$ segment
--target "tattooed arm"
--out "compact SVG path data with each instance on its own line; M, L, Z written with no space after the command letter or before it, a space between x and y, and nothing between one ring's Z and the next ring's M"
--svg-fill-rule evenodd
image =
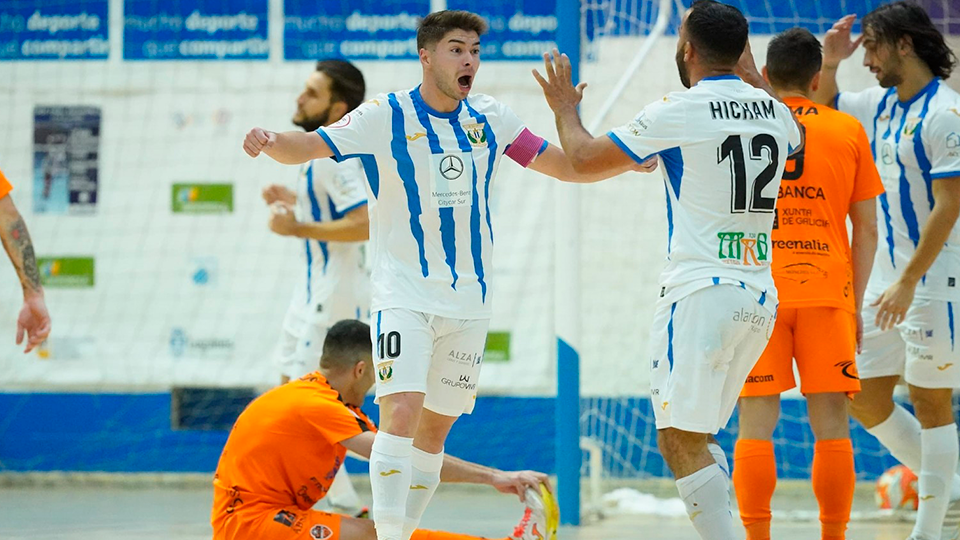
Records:
M26 353L44 341L49 334L51 325L50 318L46 307L34 250L25 222L17 210L10 196L0 197L0 240L20 279L24 296L24 303L18 318L16 344L22 344L25 333L27 338Z

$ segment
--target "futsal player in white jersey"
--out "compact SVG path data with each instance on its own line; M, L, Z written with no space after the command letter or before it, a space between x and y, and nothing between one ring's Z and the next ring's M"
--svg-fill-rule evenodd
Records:
M668 228L668 261L660 279L660 298L652 326L651 393L658 432L658 448L674 474L692 522L702 539L731 540L735 537L730 508L728 462L719 447L708 449L708 439L728 422L746 378L767 344L775 319L777 298L770 267L771 235L777 193L787 157L802 144L802 135L789 109L765 90L753 87L764 85L747 46L748 22L736 8L709 0L699 0L685 13L679 32L677 63L686 92L675 92L649 105L631 122L595 139L582 126L576 109L584 86L572 87L569 60L564 56L551 61L546 57L547 80L534 72L555 115L562 145L576 168L582 172L659 156L665 176ZM734 74L741 72L751 85Z
M329 159L310 160L301 167L295 191L277 183L263 189L263 199L271 206L270 229L277 234L303 239L303 263L285 319L275 359L280 368L282 384L314 371L328 327L341 319L367 319L369 308L369 279L363 267L363 243L368 237L367 197L362 167L359 160L348 160L338 163ZM365 91L363 74L349 62L341 60L321 60L308 78L297 100L297 110L292 121L308 133L335 122L362 103Z
M577 174L561 149L532 134L510 109L490 96L470 94L479 67L480 37L488 27L482 17L466 11L440 11L423 18L418 29L417 43L424 82L413 89L378 95L334 124L312 133L275 133L256 128L248 133L243 148L254 157L262 151L282 163L301 163L310 159L358 157L363 166L368 186L372 268L372 313L381 425L373 446L370 472L378 540L407 540L417 525L439 481L444 441L456 418L473 410L494 290L491 277L494 236L489 201L498 166L506 156L520 165L562 180L580 182L596 181L639 167L630 161L590 174Z
M315 370L328 329L338 321L346 319L368 320L369 314L369 277L363 265L363 243L368 237L367 199L362 168L358 160L347 160L340 163L328 159L312 160L301 166L295 191L280 184L273 184L263 189L263 198L271 208L269 227L276 234L300 239L303 243L302 263L278 342L274 360L280 370L282 384ZM297 109L292 121L307 132L332 124L362 103L365 91L364 75L348 61L332 59L318 62L297 99ZM331 508L342 513L359 515L365 511L344 467L340 468L323 501Z
M918 473L919 481L919 509L912 540L956 539L960 533L960 479L955 475L960 451L951 400L952 392L960 386L960 345L955 318L960 302L960 227L956 226L960 209L960 96L944 84L958 61L924 10L914 3L896 2L879 7L862 19L863 37L851 41L852 15L838 21L825 37L819 100L857 117L866 129L886 194L879 197L878 226L881 239L865 298L863 352L856 358L863 388L853 401L851 413L903 463ZM850 56L862 41L865 50L864 65L874 73L880 85L860 92L838 92L836 74L839 63ZM901 376L908 386L916 417L892 401L893 390Z

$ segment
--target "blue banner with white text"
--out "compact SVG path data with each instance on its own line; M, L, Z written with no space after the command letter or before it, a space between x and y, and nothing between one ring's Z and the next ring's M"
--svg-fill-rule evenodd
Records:
M429 0L380 0L376 2L355 2L348 0L284 0L284 59L289 60L315 60L332 57L340 57L350 59L387 59L396 60L417 58L416 33L418 22L429 13Z
M540 60L543 54L556 46L556 33L558 22L556 15L556 0L486 0L481 3L469 0L448 0L448 8L478 12L487 20L489 27L488 33L481 38L481 60Z
M102 60L107 58L109 53L108 24L108 0L60 0L50 1L0 0L0 60Z
M268 21L268 0L124 0L124 35L123 58L129 60L265 60L269 58Z

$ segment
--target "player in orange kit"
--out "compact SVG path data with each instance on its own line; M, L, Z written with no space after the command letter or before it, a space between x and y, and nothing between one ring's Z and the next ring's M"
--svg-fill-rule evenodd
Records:
M854 461L848 426L847 402L860 388L855 359L862 332L861 308L877 245L876 198L883 190L865 131L856 118L811 101L810 97L817 87L822 59L821 45L809 31L797 27L777 35L769 45L764 76L799 119L806 132L806 147L786 167L779 193L773 235L773 273L780 300L776 324L768 346L747 379L739 401L740 431L735 451L734 485L748 540L770 540L771 501L776 482L776 465L772 437L779 415L780 393L795 387L793 359L801 378L801 391L807 398L810 422L816 440L812 470L813 490L819 502L822 540L843 540L849 519L855 484ZM852 247L847 235L846 220L849 215L853 228Z
M215 540L376 540L373 521L312 510L313 505L325 496L348 450L365 457L369 457L376 427L358 408L374 381L370 329L367 324L354 320L343 320L330 327L324 342L319 370L268 392L254 400L238 418L222 453L214 479L214 500L211 518ZM441 481L487 484L505 493L517 494L528 505L523 518L510 537L519 540L554 540L558 518L546 474L532 471L506 472L465 461L446 455L440 473ZM438 531L415 530L411 538L415 540L477 540L476 537ZM421 490L423 486L411 485L409 490Z

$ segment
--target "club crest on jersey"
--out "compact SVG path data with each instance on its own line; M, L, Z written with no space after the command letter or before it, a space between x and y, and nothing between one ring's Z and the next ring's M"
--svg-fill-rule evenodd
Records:
M310 531L311 538L317 540L326 540L332 536L333 534L331 529L325 525L319 524L313 526Z
M487 141L484 128L486 124L482 123L478 123L474 124L470 124L462 126L472 147L487 147Z
M747 266L761 266L767 264L769 257L769 250L768 235L764 233L721 232L717 233L719 241L718 257L723 263L728 264Z
M392 367L393 361L378 363L377 367L378 377L380 381L385 383L392 380L393 371Z
M914 118L909 118L905 123L903 131L903 135L912 136L916 131L921 122L921 118L916 117Z

